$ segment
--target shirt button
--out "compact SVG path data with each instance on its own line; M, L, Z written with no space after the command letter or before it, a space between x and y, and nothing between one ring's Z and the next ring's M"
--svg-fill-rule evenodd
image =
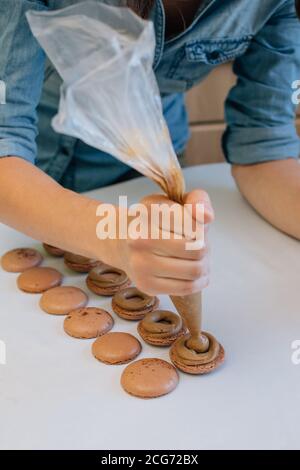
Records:
M209 53L208 54L208 58L212 60L216 60L219 59L220 55L220 51L216 50L214 51L213 51Z

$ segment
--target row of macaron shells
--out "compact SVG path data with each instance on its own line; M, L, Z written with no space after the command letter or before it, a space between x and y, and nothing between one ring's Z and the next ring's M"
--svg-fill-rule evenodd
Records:
M114 322L112 316L105 310L95 307L86 307L89 298L84 291L76 287L68 286L61 286L63 275L57 270L50 267L40 267L43 257L39 251L31 248L19 248L8 252L1 258L1 263L4 270L17 273L21 273L17 280L18 287L23 291L33 293L41 293L40 306L47 313L57 315L67 315L64 322L64 330L69 335L78 338L97 338L92 347L93 355L100 361L106 364L125 364L135 359L141 351L141 343L131 334L119 332L110 332ZM106 265L98 261L89 259L79 255L64 252L58 248L44 244L44 248L51 256L64 257L65 264L74 271L82 273L89 273L86 280L86 284L91 291L99 295L113 295L112 306L115 313L126 320L141 320L138 326L138 331L142 338L150 344L160 346L169 346L177 338L185 332L179 316L171 312L156 310L159 302L157 298L146 295L134 287L130 287L130 281L123 271ZM168 362L155 358L148 358L133 362L126 367L121 378L122 387L130 394L145 398L160 396L170 392L175 388L178 382L178 375L174 367Z

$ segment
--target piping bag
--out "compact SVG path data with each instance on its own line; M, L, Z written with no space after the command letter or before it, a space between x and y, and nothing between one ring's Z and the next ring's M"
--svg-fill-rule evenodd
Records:
M182 203L185 188L184 180L163 115L160 93L152 67L155 53L155 35L152 22L143 20L128 8L106 4L111 2L86 1L70 5L66 8L49 12L29 11L27 17L33 34L39 42L63 80L61 89L58 113L52 120L54 131L78 138L93 147L113 155L124 163L156 182L173 202ZM207 350L206 337L201 335L201 292L184 297L172 297L172 301L191 333L190 346L199 352Z

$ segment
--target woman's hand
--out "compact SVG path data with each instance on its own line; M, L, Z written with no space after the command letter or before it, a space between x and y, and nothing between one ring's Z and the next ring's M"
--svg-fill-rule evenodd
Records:
M204 191L197 190L187 194L184 202L191 205L193 218L197 218L196 203L203 203L205 208L205 219L196 222L205 228L206 244L203 249L191 250L186 249L187 238L176 239L173 231L182 235L183 231L180 224L168 226L163 220L158 223L152 219L150 212L143 222L159 232L159 239L133 239L133 237L125 239L98 239L96 231L98 210L100 202L65 189L60 186L42 171L18 157L0 158L0 221L17 229L34 238L68 251L99 260L125 270L134 283L144 292L151 294L185 295L201 290L207 286L209 273L207 233L209 224L213 221L214 215L208 196ZM143 202L146 208L151 208L152 203L173 205L175 203L160 195L146 197ZM14 181L14 191L11 190L11 181ZM170 239L162 239L163 232ZM178 210L184 211L182 206L177 205Z
M192 250L186 250L186 244L189 240L189 236L184 236L184 231L182 225L173 221L171 225L160 217L159 221L152 216L150 210L153 204L173 206L174 202L161 195L154 195L144 198L141 202L148 210L148 215L141 219L143 224L147 224L155 233L159 233L159 239L154 239L150 237L146 239L129 237L126 241L119 241L121 266L139 289L151 295L165 294L172 295L188 295L199 291L207 287L209 280L209 248L207 240L208 228L215 216L207 193L201 190L195 190L185 195L184 203L189 204L192 211L189 215L193 220L195 230L195 224L202 224L202 231L205 235L205 247ZM197 202L204 205L204 217L197 218L196 207ZM186 210L185 206L177 205L177 210L181 210L182 216ZM175 231L177 235L181 235L181 239L176 239Z

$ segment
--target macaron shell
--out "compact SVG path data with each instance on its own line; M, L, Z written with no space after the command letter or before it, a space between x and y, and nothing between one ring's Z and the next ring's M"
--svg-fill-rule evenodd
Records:
M182 362L177 356L171 346L169 354L172 362L178 369L185 373L195 375L203 375L209 373L213 371L224 363L225 359L225 351L222 345L220 343L220 348L218 356L212 361L206 364L196 365L187 365Z
M60 249L60 248L49 245L45 243L43 243L43 246L46 252L52 256L55 257L60 257L64 256L64 250Z
M40 307L47 313L57 315L65 315L69 313L73 310L77 308L85 307L88 301L88 296L80 289L75 287L69 286L59 286L46 291L42 296L40 300Z
M71 311L65 319L64 324L64 329L67 334L75 338L85 339L89 339L94 338L101 336L111 330L114 323L113 319L110 314L106 311L102 309L93 307L87 307L85 308L81 308Z
M115 286L101 287L96 285L92 280L87 277L86 282L86 284L89 289L90 290L97 295L104 296L112 296L116 293L120 291L120 290L130 286L131 282L129 279L123 284L120 286Z
M111 332L113 333L108 333L102 336L95 341L92 346L92 352L95 358L106 364L113 365L125 364L134 359L140 354L142 348L140 342L132 335L128 333L118 332Z
M91 259L83 256L68 252L65 252L64 257L64 261L67 267L72 270L76 272L82 273L86 273L88 272L95 267L100 263L98 260Z
M43 259L42 255L36 250L31 248L19 248L11 250L3 255L1 259L1 265L4 270L8 272L19 273L36 266L40 265Z
M19 289L25 292L30 293L40 293L45 291L49 289L60 285L62 281L63 277L61 273L54 268L46 267L35 267L27 270L22 273L18 276L17 283Z
M139 311L137 310L133 311L129 311L122 308L118 306L114 300L113 298L112 300L112 306L113 310L120 318L131 321L135 321L142 320L145 316L148 313L158 308L159 304L159 299L155 296L155 301L153 305L150 307Z
M136 361L128 365L123 372L121 378L121 384L124 390L131 395L141 398L156 398L167 394L173 391L176 387L179 381L179 376L174 366L168 362L157 358L148 358Z
M151 333L145 331L145 330L140 322L137 327L137 330L142 339L147 343L153 346L164 347L171 346L173 343L175 341L180 337L184 336L187 332L187 328L183 327L177 334L171 335L168 337L161 338L158 336L151 335Z
M87 264L72 263L65 261L65 265L71 270L75 272L82 273L86 273L90 271L90 270L95 266L87 263Z

